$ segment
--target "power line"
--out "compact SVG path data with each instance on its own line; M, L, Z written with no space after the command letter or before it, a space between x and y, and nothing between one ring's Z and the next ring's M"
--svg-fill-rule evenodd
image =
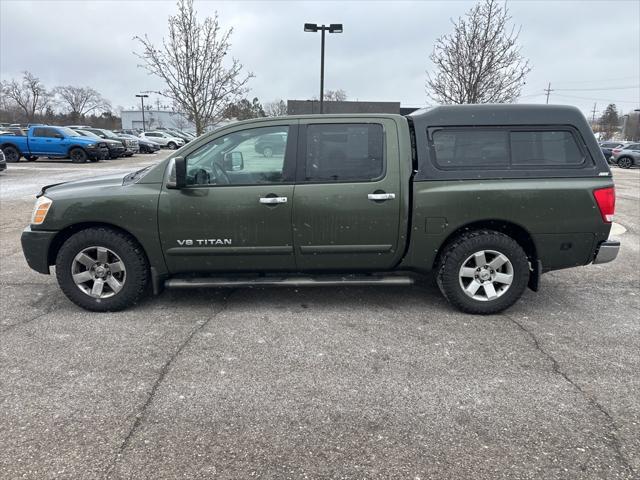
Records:
M572 81L563 81L559 82L561 86L562 85L568 84L569 85L578 84L601 83L605 83L611 80L610 78L606 78L608 79L600 80L594 80ZM638 80L640 76L636 75L633 75L635 76L623 77L616 77L615 80Z
M634 86L616 87L593 88L563 88L555 89L558 91L602 91L619 90L636 89L640 88L640 85L632 85Z
M599 101L613 103L623 103L636 104L640 104L640 101L618 100L606 99L600 98L586 97L570 95L562 94L557 94L557 96L565 98L569 98L594 101Z

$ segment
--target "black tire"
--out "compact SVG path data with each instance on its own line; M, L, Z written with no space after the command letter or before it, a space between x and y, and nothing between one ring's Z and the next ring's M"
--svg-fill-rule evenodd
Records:
M272 157L274 152L272 147L270 146L265 146L264 148L263 146L262 152L263 156L267 158L271 158Z
M477 230L462 235L447 245L440 258L437 270L436 278L439 288L447 300L454 306L463 312L482 315L498 313L512 306L521 296L527 286L529 278L529 265L527 255L518 243L510 237L502 233L489 230ZM512 267L512 282L496 299L478 300L467 295L462 287L461 270L466 261L476 253L482 251L492 251L499 252L507 258ZM481 286L484 293L489 296Z
M25 159L30 162L35 161L40 157L36 156L25 156Z
M2 149L5 156L6 161L12 163L18 162L20 159L21 155L19 151L14 147L10 146L8 146Z
M167 145L168 148L173 150L177 149L177 145L176 143L171 141Z
M632 167L634 163L632 158L630 157L624 156L617 159L617 164L620 168L627 169L628 169Z
M89 159L90 162L95 163L99 162L100 160L100 158L92 158L94 159Z
M88 156L86 152L81 148L72 148L69 153L69 156L73 163L86 163L88 159Z
M148 260L141 246L131 237L123 232L108 228L99 227L86 229L75 234L65 241L58 252L56 260L56 276L60 287L65 295L75 304L87 310L100 312L121 310L137 303L143 296L147 292L150 278ZM85 249L91 247L104 247L117 254L124 264L126 271L126 276L121 290L109 298L95 298L81 290L74 282L72 272L72 267L75 257Z

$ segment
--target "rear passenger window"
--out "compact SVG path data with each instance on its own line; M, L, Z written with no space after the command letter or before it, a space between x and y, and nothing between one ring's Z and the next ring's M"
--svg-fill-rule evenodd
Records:
M435 151L435 157L437 165L444 168L458 168L463 167L467 168L482 167L509 167L509 155L507 141L507 132L498 130L473 130L469 129L463 130L443 129L433 132L433 144Z
M571 133L567 131L514 131L510 133L512 164L516 166L534 166L539 165L560 166L581 165L584 161L584 157Z
M306 158L305 181L330 182L369 181L382 177L384 170L384 135L382 125L378 124L309 124L306 129Z

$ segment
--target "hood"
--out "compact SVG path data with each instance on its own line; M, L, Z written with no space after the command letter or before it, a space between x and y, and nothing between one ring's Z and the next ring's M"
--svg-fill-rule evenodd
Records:
M52 195L52 199L58 194L65 194L72 191L80 193L84 189L90 189L94 191L97 189L110 188L119 188L123 187L124 177L129 174L120 173L95 177L80 180L48 185L43 187L41 191L37 196L48 195L46 196Z

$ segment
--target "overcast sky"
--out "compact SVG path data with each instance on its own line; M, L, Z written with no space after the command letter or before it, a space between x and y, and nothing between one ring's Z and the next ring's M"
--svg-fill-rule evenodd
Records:
M451 31L450 19L464 14L475 3L466 1L355 1L349 2L195 1L200 17L218 12L222 26L233 27L232 52L255 76L251 81L250 97L257 96L263 103L276 99L305 99L318 95L320 34L303 33L303 23L344 23L344 33L327 35L325 89L344 89L351 100L400 101L405 107L426 105L425 71L432 68L428 58L436 38ZM139 49L132 36L146 34L159 43L167 31L167 17L175 11L175 1L122 1L118 0L54 1L0 0L0 77L5 80L17 76L24 70L34 72L48 87L71 84L94 87L116 106L131 107L139 91L159 89L163 84L137 66L139 62L132 52ZM538 1L510 0L509 5L514 24L523 26L520 37L523 53L533 66L522 94L521 103L545 103L543 88L551 81L550 103L576 104L589 116L594 103L600 113L608 103L615 103L625 112L640 107L640 0L616 1Z

